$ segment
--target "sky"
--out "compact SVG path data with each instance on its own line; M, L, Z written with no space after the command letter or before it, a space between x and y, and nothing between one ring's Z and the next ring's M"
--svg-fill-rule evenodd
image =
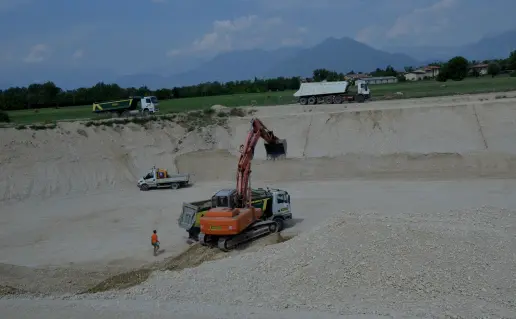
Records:
M22 78L37 81L39 77L51 77L51 72L81 72L94 78L95 74L115 74L154 73L166 75L182 72L222 52L247 49L273 49L288 46L312 46L329 37L350 37L380 49L404 46L441 46L459 45L474 42L485 36L516 28L516 20L512 17L516 9L516 1L512 0L297 0L84 0L0 0L0 29L3 34L0 49L0 84L9 80L2 77Z

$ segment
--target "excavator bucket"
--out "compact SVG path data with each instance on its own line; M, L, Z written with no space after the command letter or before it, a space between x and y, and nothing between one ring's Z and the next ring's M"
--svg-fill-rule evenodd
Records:
M275 159L281 157L286 157L287 149L287 143L285 139L280 139L282 140L279 140L275 143L264 143L268 159Z

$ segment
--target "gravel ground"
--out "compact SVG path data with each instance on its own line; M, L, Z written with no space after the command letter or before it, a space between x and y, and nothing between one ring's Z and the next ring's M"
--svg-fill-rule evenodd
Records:
M389 315L401 310L407 315L421 317L442 317L446 316L462 318L485 317L516 317L515 297L516 249L516 212L490 207L474 210L454 211L433 215L411 213L401 217L386 217L373 212L342 213L310 231L282 244L266 247L258 252L206 263L197 268L186 269L179 272L156 272L144 284L122 291L69 297L65 299L124 299L206 303L264 307L271 310L290 309L307 311L312 310L350 315L354 314Z
M127 301L111 300L66 301L60 300L26 300L0 300L0 315L4 318L36 318L41 319L46 318L51 319L60 318L89 319L93 318L102 319L133 319L150 318L157 319L161 318L166 319L269 319L311 319L315 318L326 319L392 319L392 316L372 315L353 315L345 316L321 312L288 310L277 311L254 307L222 306L193 303L160 302L151 300L145 301L125 300ZM395 318L410 318L399 316Z

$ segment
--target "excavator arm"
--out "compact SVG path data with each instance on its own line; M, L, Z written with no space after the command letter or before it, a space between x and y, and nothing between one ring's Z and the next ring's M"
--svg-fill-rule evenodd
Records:
M251 126L244 144L240 146L240 158L238 163L237 176L237 185L236 189L237 193L237 199L236 207L251 207L251 189L250 185L251 163L254 156L255 147L261 137L264 141L268 159L274 159L281 156L286 156L286 141L282 140L275 136L273 132L267 129L267 128L258 118L253 118L251 121Z

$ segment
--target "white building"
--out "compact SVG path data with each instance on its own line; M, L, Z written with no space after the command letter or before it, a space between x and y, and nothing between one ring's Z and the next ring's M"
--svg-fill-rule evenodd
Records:
M427 76L426 72L422 70L414 70L416 71L409 72L404 75L406 80L409 81L416 81L425 79Z
M374 84L390 84L397 83L398 81L398 79L396 77L392 76L387 76L383 77L370 77L359 79L365 82L369 85Z
M479 72L477 73L482 76L489 74L488 73L488 69L489 65L487 64L478 64L476 65L475 65L470 68L470 72L473 71Z
M404 78L408 81L416 81L426 79L434 78L438 75L440 71L440 67L438 66L427 66L427 67L410 72L406 73Z

